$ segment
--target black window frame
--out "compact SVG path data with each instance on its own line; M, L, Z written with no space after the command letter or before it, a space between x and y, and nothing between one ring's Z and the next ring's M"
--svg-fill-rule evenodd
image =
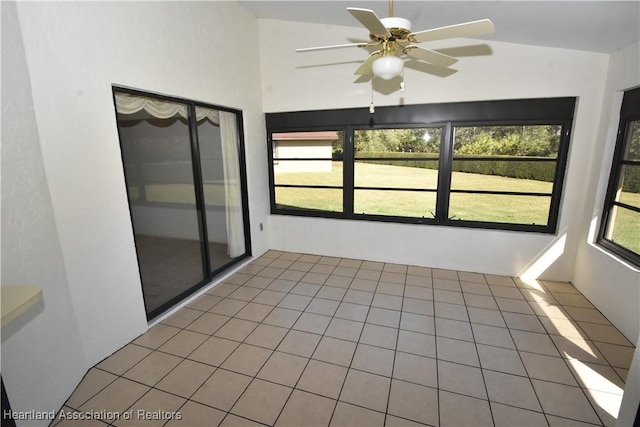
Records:
M268 113L265 115L268 144L269 178L272 214L417 224L423 224L556 234L557 229L576 101L576 97L548 98L501 100L377 107L374 114L370 114L368 109L359 108ZM448 212L453 156L453 135L455 127L468 125L495 126L528 125L558 125L562 128L552 189L548 220L546 225L525 224L466 220L449 218ZM436 211L434 217L407 217L353 213L354 183L354 131L372 129L413 128L417 127L442 127L442 141L439 153L439 163ZM284 208L276 206L274 170L273 139L273 133L316 131L323 130L344 131L343 166L343 212L335 212ZM513 160L523 161L522 157Z
M614 152L604 204L597 241L598 245L629 262L640 267L640 253L637 253L618 243L606 237L610 225L611 227L612 211L616 206L633 211L640 215L640 208L620 202L615 200L621 173L624 165L629 165L640 167L640 161L636 160L629 160L625 159L625 151L628 131L630 123L636 121L640 121L640 87L624 92Z

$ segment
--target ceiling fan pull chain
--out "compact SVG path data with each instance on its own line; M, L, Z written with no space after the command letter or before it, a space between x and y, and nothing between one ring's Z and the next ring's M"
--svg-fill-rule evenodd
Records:
M373 98L374 94L373 83L373 77L372 75L371 84L371 104L370 102L369 110L370 114L374 114L375 110L375 107Z
M404 92L405 88L404 77L404 67L401 74L400 91L403 92Z

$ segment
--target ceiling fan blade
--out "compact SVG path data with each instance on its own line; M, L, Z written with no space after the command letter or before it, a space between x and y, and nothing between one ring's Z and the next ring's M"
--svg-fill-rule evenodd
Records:
M390 35L388 30L381 21L374 11L368 9L354 8L350 7L346 9L364 26L373 34L377 36L386 36Z
M376 51L369 56L360 66L355 72L354 74L357 75L363 75L370 74L372 71L372 65L375 60L381 56L381 51Z
M489 19L484 19L482 20L474 21L448 26L413 33L409 35L409 39L418 42L422 42L452 38L465 37L470 37L492 33L496 30L493 24Z
M335 49L339 48L354 47L365 47L375 45L375 43L370 43L363 42L359 43L355 43L345 44L333 45L313 47L307 48L303 48L295 49L295 52L302 52L322 50Z
M411 45L404 48L403 53L415 58L420 59L434 65L442 67L447 67L459 61L457 59L452 57L432 50L426 49L416 46Z

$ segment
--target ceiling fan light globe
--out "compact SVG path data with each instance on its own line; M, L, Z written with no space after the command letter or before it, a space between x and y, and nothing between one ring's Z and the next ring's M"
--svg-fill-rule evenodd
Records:
M404 66L404 61L396 56L384 56L375 60L372 65L372 69L373 75L380 78L385 80L389 80L401 74L403 70Z

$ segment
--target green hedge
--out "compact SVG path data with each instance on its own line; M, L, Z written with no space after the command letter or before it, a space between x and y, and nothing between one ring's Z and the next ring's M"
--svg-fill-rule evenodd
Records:
M454 161L453 166L453 171L460 172L499 176L542 181L553 182L555 173L556 162L526 161L527 157L523 157L523 161L510 161L500 160L502 156L487 156L487 160L476 160ZM370 163L431 169L438 169L438 165L437 154L418 153L404 153L390 152L386 153L376 152L358 152L356 157L377 158L375 157L396 158L404 158L421 157L421 160L396 161L392 160L368 160L363 162ZM456 155L457 158L472 157L474 156ZM530 156L529 159L536 159Z
M640 167L636 166L626 166L624 170L624 184L623 191L628 192L636 193L640 193Z
M526 159L538 159L534 157L522 157L523 161L509 161L501 160L501 156L486 156L487 160L476 160L454 161L453 166L453 171L460 172L508 177L522 179L527 179L550 182L554 181L556 162L528 161ZM399 161L389 160L369 160L361 162L369 163L430 169L438 170L438 154L426 153L373 152L357 152L357 158L374 158L378 157L391 158L416 158L416 160ZM640 193L640 167L627 167L624 172L624 192ZM475 157L471 155L456 155L456 158Z
M554 182L556 162L522 161L511 161L491 160L487 161L469 160L468 161L454 162L453 171L462 172L491 175L514 178L535 180L549 182Z
M384 160L372 160L360 161L366 163L410 167L438 170L438 154L418 153L378 152L357 152L355 161L358 162L358 158L364 157L369 158L383 157L384 158L402 158L421 157L422 159L404 161Z

